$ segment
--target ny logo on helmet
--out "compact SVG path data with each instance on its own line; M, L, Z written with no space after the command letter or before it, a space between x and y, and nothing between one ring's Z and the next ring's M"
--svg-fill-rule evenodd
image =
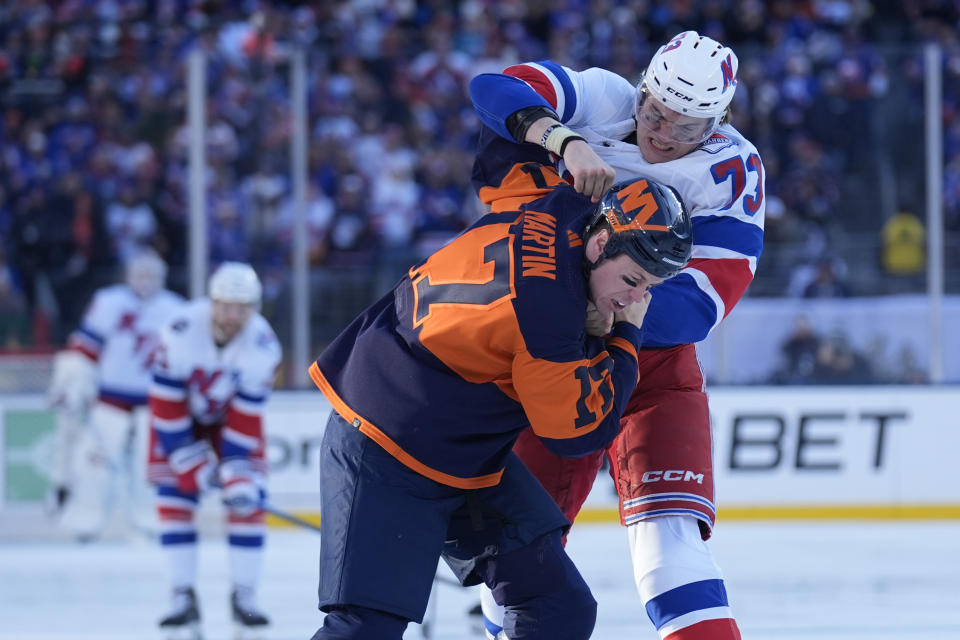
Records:
M624 187L617 194L624 217L633 216L621 224L617 219L612 209L607 211L607 218L616 233L632 229L639 230L651 230L668 231L668 227L661 225L647 225L646 222L660 209L646 179L639 179Z
M735 86L737 83L733 70L733 64L731 59L731 55L728 54L725 60L721 64L721 68L723 84L722 92L726 91L726 89L732 85Z

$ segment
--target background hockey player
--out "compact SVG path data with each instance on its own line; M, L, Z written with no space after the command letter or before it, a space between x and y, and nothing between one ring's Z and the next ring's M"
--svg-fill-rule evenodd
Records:
M150 370L160 328L185 303L179 295L165 289L166 265L152 249L143 248L134 253L125 265L125 282L97 290L78 328L69 336L67 349L56 355L48 397L59 410L57 444L55 451L53 507L59 512L58 524L85 540L99 536L109 524L118 532L130 526L148 530L155 529L152 505L153 498L145 479L144 464L148 437L147 414L147 394L151 376Z
M218 485L226 508L230 568L232 580L231 603L233 619L241 630L266 626L268 619L256 608L255 593L259 581L265 529L262 502L265 497L265 476L263 408L271 391L281 352L274 332L258 310L261 300L261 285L255 271L247 264L224 262L209 279L209 297L192 302L162 331L150 389L151 427L149 477L157 485L160 543L170 565L174 607L159 623L166 632L198 632L200 613L195 591L198 531L195 516L201 495Z
M407 273L394 289L359 316L326 349L311 368L312 377L333 406L321 447L321 545L319 603L327 615L314 639L400 639L408 622L422 619L440 555L464 584L487 583L508 607L505 625L513 639L590 637L597 604L560 542L568 523L552 499L510 451L517 435L529 425L544 444L559 455L582 455L605 447L619 431L619 415L636 381L636 351L649 288L686 263L689 249L689 221L679 199L667 187L641 179L625 184L598 207L561 180L553 167L522 161L502 170L496 183L481 196L501 205ZM588 299L614 320L609 338L589 338L584 331Z
M471 81L471 95L482 122L504 139L547 148L580 192L599 200L614 181L642 175L677 188L693 220L693 255L688 268L655 290L643 327L639 384L623 414L623 432L608 452L620 503L621 521L627 528L638 591L649 616L663 638L674 640L726 640L740 638L719 570L706 543L715 520L711 439L707 399L694 347L734 308L752 279L762 248L764 212L764 171L757 149L730 125L728 108L737 87L738 59L731 49L689 30L674 37L655 53L637 87L610 71L594 68L576 72L550 61L515 65L501 74L482 74ZM567 461L556 457L530 433L522 434L515 449L572 520L578 514L600 466L600 456ZM499 613L488 592L483 600L492 636L498 631ZM663 470L683 470L682 478L666 480ZM482 172L475 174L479 188L491 182Z

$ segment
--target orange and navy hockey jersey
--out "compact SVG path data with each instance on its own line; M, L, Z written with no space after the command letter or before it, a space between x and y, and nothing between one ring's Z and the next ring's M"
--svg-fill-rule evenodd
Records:
M609 338L591 338L584 333L588 290L581 233L596 206L560 178L554 168L530 161L513 165L497 183L480 194L493 210L456 238L409 271L393 290L363 312L325 349L310 369L313 379L340 415L411 469L444 484L467 489L497 485L506 458L520 432L528 426L557 454L576 457L605 447L618 433L621 413L636 382L640 330L628 323L616 323Z

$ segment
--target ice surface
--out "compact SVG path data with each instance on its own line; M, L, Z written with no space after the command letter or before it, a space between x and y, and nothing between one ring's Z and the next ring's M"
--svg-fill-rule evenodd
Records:
M960 523L722 523L711 542L726 577L728 592L745 640L960 639ZM3 542L0 546L0 640L160 640L156 622L169 603L165 569L159 547L147 540L87 544ZM598 623L593 637L600 640L656 639L633 587L624 530L617 524L575 526L568 547L600 602ZM321 622L321 614L314 608L319 535L305 530L271 529L259 602L273 620L267 640L308 640ZM227 544L220 538L205 538L201 543L198 587L206 640L228 640L234 636L228 616ZM435 592L435 623L430 637L442 640L472 640L481 636L471 632L465 612L477 601L476 590L440 584ZM406 640L423 638L423 628L413 625L406 634Z

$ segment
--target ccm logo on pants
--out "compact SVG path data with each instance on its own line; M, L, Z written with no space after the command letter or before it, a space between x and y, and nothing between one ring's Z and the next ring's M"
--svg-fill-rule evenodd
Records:
M666 471L648 471L643 474L642 479L642 483L652 483L661 481L695 481L699 484L703 484L704 477L702 473L696 473L692 471L676 470L668 470Z

